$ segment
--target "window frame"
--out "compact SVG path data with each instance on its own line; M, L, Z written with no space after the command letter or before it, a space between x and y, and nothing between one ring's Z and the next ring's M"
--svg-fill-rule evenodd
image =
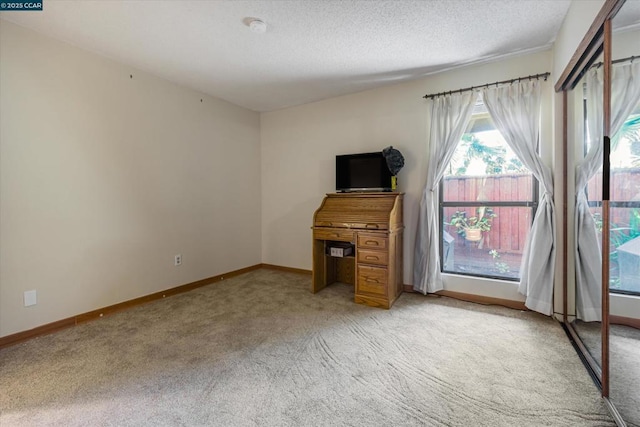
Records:
M539 202L539 182L532 172L530 171L532 178L532 200L526 201L443 201L445 175L440 180L438 190L439 221L438 226L439 245L440 271L443 274L455 275L495 280L499 280L513 282L519 282L521 277L516 278L487 274L467 273L463 272L447 271L444 269L445 265L444 261L444 244L443 240L444 225L444 209L447 207L526 207L532 209L531 221L530 225L532 225L536 214ZM538 150L540 145L538 140Z

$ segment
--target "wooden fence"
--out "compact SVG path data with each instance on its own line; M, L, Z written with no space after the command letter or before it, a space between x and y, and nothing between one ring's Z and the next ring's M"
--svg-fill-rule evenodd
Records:
M610 200L614 202L637 202L640 206L640 169L635 168L631 169L620 169L611 171L610 186L611 193ZM611 208L611 220L612 226L618 226L627 227L631 224L632 211L635 209L640 211L640 208ZM588 197L590 201L602 201L602 174L600 171L596 176L589 181L587 188ZM594 207L590 211L601 213L601 209Z
M486 206L491 207L497 216L493 218L491 230L483 234L484 238L480 247L489 250L494 249L501 253L522 254L532 221L533 208L521 207L492 207L490 201L529 201L532 193L532 177L526 174L507 174L487 177L465 176L448 176L443 178L445 182L443 200L449 202L487 201ZM640 168L615 170L611 174L611 201L635 201L640 205ZM446 207L444 211L444 228L455 240L456 246L467 245L462 237L457 235L455 227L447 225L455 211L467 211L467 218L476 216L476 208ZM637 226L636 222L632 222L633 211L640 212L640 208L612 208L611 221L614 226L623 227ZM602 174L598 173L589 183L587 189L590 201L600 201L602 194ZM600 208L591 208L592 212L601 212Z
M491 206L491 201L531 201L532 195L532 177L527 174L507 174L487 177L463 176L450 176L444 177L445 182L443 200L449 202L487 201L486 206L491 208L496 216L492 221L492 226L490 231L483 233L483 242L474 244L488 251L494 249L503 254L522 254L531 225L533 209L529 207L501 207ZM476 207L445 207L444 212L444 223L449 224L452 215L457 211L465 211L468 218L476 216ZM455 238L455 246L468 245L462 237L458 235L454 226L444 225L445 231Z

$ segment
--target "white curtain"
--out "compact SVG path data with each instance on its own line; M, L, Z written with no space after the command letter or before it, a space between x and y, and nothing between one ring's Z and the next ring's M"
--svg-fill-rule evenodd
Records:
M551 170L542 161L538 153L541 92L539 80L520 82L505 86L483 89L484 102L497 128L520 160L532 173L540 183L542 189L536 214L524 250L520 272L521 276L518 291L526 296L525 305L530 309L546 315L553 315L553 293L555 258L555 219Z
M601 247L593 218L590 212L585 189L589 181L598 171L602 165L603 147L603 67L589 69L586 76L587 126L590 149L584 159L576 165L575 233L576 281L576 307L578 319L585 321L601 321ZM640 62L633 62L614 66L612 71L611 92L611 135L617 133L640 100Z
M424 294L436 292L443 289L442 279L440 269L439 244L439 225L438 189L439 183L469 122L478 94L473 91L433 98L431 109L431 124L429 146L429 160L426 184L421 198L416 239L414 255L414 271L413 278L414 290Z
M587 134L589 150L585 158L576 165L576 195L574 221L575 232L576 298L577 317L585 321L601 320L601 259L600 244L597 233L594 219L590 213L585 189L589 180L594 176L602 165L603 147L603 77L602 68L592 68L587 72L586 81ZM583 90L579 87L575 90Z

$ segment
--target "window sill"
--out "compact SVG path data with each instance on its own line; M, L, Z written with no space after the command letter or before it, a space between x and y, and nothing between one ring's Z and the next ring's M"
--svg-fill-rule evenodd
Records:
M628 318L639 318L640 308L640 297L638 296L621 294L610 293L610 315Z
M448 291L499 299L503 299L520 302L525 301L525 297L518 292L518 282L497 279L493 279L469 276L465 276L448 273L442 273L442 277L444 286L444 290Z

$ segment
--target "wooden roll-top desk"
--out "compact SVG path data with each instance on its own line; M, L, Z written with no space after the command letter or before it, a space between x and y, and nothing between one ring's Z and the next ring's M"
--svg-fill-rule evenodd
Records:
M313 267L312 292L316 293L328 285L337 281L354 285L354 302L377 307L390 308L402 291L403 281L402 240L404 228L402 206L403 193L376 192L374 193L335 193L327 194L319 208L315 211L313 225ZM354 245L355 252L349 256L339 257L327 255L327 248L337 243L348 242Z

